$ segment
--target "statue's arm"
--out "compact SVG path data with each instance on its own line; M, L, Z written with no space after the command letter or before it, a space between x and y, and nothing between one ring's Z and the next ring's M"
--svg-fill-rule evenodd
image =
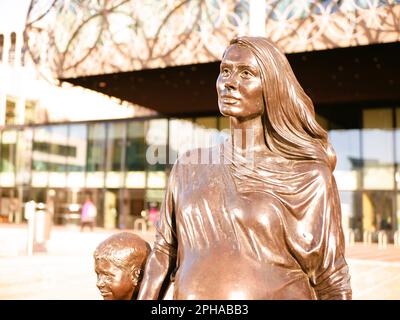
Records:
M176 233L176 225L174 209L175 204L174 197L175 181L174 174L174 168L170 175L163 203L160 212L160 218L157 223L156 228L157 230L155 243L147 261L141 286L138 296L138 300L152 300L161 299L164 297L170 281L170 275L174 269L176 264L176 250L177 246Z
M159 300L163 299L169 284L169 276L174 268L175 264L175 255L167 253L165 251L155 247L152 251L147 262L144 275L141 286L138 296L138 300Z
M305 199L300 202L295 213L296 217L287 224L287 243L304 272L308 275L310 283L315 292L318 299L351 299L352 295L349 272L344 253L345 245L341 221L341 213L339 196L334 178L330 170L326 167L315 167L306 187L300 190L299 199Z
M349 269L345 259L345 244L341 220L340 200L334 177L331 174L328 183L322 187L326 188L323 193L324 212L322 215L321 253L321 258L317 261L311 274L313 275L312 279L318 299L325 300L347 300L352 299L352 293L350 281Z

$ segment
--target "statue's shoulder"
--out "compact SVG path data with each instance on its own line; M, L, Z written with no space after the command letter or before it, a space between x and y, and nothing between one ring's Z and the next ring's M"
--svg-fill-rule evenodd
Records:
M329 165L322 161L313 161L309 160L307 161L302 161L296 162L295 166L295 170L306 174L311 178L317 179L326 184L331 183L331 182L333 175Z

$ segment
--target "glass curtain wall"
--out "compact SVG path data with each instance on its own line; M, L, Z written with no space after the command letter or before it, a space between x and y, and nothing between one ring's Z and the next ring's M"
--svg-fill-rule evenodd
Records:
M125 227L123 199L123 192L121 189L124 184L125 151L126 129L126 122L120 123L109 123L107 129L106 163L105 164L106 175L105 184L106 188L105 193L104 227L110 229L118 227L123 228Z
M363 178L362 209L363 207L363 229L374 233L374 237L377 237L377 232L382 230L390 233L395 230L394 221L393 222L395 197L394 191L394 150L393 109L385 108L380 109L364 109L362 116L363 121L362 140Z
M16 161L17 155L16 151L17 145L17 131L13 130L2 131L1 138L1 146L0 155L1 159L0 166L0 186L5 187L14 187L16 181L15 177L16 167Z
M151 220L156 216L158 220L159 211L164 195L164 190L166 186L168 171L172 166L172 159L170 159L168 135L169 133L169 124L167 119L156 119L152 120L149 120L146 130L146 163L147 169L145 201L144 206L144 212L142 212L148 221L149 226L152 226ZM183 135L187 133L182 132Z
M0 195L0 222L15 222L18 210L18 197L14 188L16 180L15 176L16 170L16 155L17 131L11 130L7 131L3 131L0 138L1 143L0 156L0 186L1 190Z
M88 192L98 209L97 225L109 228L132 228L137 218L148 218L150 212L158 212L163 198L168 172L178 156L192 148L206 148L222 141L226 134L220 134L221 130L229 128L229 117L211 117L134 120L56 125L27 126L18 130L4 129L0 132L0 182L1 194L0 205L7 221L23 221L21 214L8 214L13 206L9 200L17 197L21 208L24 202L31 200L47 203L50 198L58 203L54 210L56 223L79 222L81 205ZM394 232L400 228L400 192L398 193L400 182L400 108L351 108L339 110L329 108L318 110L318 119L328 131L330 140L337 154L337 165L334 173L340 194L344 229L354 231L356 239L361 241L365 232L371 232L376 242L379 231L386 231L391 241Z
M107 222L104 215L105 212L113 212L113 205L112 207L113 200L105 197L104 189L106 149L106 122L100 122L98 123L92 123L88 125L87 155L86 168L86 192L91 198L93 202L96 206L99 213L103 213L97 215L97 225L112 228L116 220L109 216ZM115 216L115 211L112 216Z
M145 204L146 196L145 192L146 184L146 172L147 168L146 153L147 149L146 138L146 133L148 126L148 121L132 121L127 124L126 146L125 159L125 170L126 174L125 179L125 189L123 194L125 225L126 228L133 228L135 220L142 217L142 212L145 212Z

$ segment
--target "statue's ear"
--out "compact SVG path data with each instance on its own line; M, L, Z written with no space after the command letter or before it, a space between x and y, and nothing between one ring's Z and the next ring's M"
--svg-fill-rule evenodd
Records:
M140 268L134 267L131 274L131 279L134 286L137 286L139 282L141 274L141 272Z

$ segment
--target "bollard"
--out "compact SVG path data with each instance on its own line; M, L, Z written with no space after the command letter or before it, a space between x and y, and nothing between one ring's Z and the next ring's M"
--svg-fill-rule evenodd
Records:
M25 219L29 220L28 221L28 225L27 246L27 253L28 257L33 255L33 250L35 234L35 211L36 205L34 201L30 201L25 204L24 213Z
M381 230L378 234L378 247L381 248L387 248L388 238L386 231Z
M365 231L364 231L363 235L363 239L364 245L371 245L372 243L372 232L367 230Z
M137 230L139 229L139 225L142 226L140 227L142 232L147 232L147 225L145 220L141 218L139 218L135 220L134 225L134 229Z
M396 247L400 247L400 230L397 230L394 234L394 246Z

